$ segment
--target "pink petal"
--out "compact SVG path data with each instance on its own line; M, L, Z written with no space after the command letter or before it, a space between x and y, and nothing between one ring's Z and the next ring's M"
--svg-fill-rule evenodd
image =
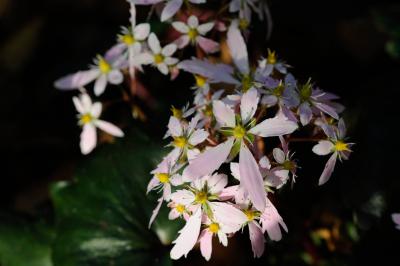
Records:
M286 157L283 151L279 148L274 148L273 151L273 156L277 163L281 164L285 162L286 158Z
M181 49L185 47L189 44L190 40L189 36L187 35L183 35L181 36L173 42L177 45L177 46L180 50Z
M91 69L93 70L82 71L72 74L57 80L54 84L54 86L58 89L64 90L73 89L77 89L86 85L94 80L99 76L100 72L96 69Z
M150 24L146 23L143 23L136 26L133 31L134 37L136 40L141 41L145 40L148 36L150 32Z
M239 157L239 167L241 180L240 181L244 188L247 192L255 208L261 211L265 209L266 203L266 193L264 187L263 179L259 170L258 165L252 154L245 144L242 141L241 145Z
M260 99L257 90L253 88L244 93L241 99L241 103L240 108L242 120L244 124L245 124L250 121L250 120L254 115L257 109L258 104Z
M206 229L202 231L202 232L199 239L200 245L200 250L202 255L208 262L211 257L212 251L212 241L213 233Z
M220 223L224 224L226 232L227 233L233 233L241 229L241 228L247 221L247 216L239 209L230 204L221 202L210 202L209 205L213 213L215 220L219 222Z
M213 102L213 109L214 115L218 123L223 127L229 127L234 128L236 124L235 118L235 114L231 107L223 102L218 100Z
M207 53L214 53L218 51L219 51L219 43L216 42L210 39L200 36L199 35L196 39L197 42L202 49Z
M175 21L177 22L173 22L172 25L175 30L181 33L188 33L189 31L189 27L184 23L180 21Z
M262 224L262 230L267 232L271 240L277 241L281 240L282 236L280 226L282 226L286 232L288 231L286 225L273 204L268 199L266 208L261 215L260 220Z
M281 117L275 117L273 118L267 119L260 123L254 127L249 131L251 133L262 137L266 137L279 136L289 134L295 131L298 127L297 123L288 120Z
M112 70L108 75L107 78L110 83L114 85L117 85L122 83L124 78L123 75L120 70L114 69L116 70Z
M171 258L176 260L184 255L186 257L189 252L190 252L197 242L200 231L201 221L201 216L202 214L201 207L198 207L194 213L188 220L183 228L179 231L179 235L177 239L172 243L176 243L175 244L170 253Z
M201 143L206 140L209 135L209 133L203 129L198 129L200 130L195 130L192 135L191 135L189 139L189 143L194 146L195 146Z
M246 75L250 73L248 58L247 47L242 35L238 27L238 23L236 19L235 21L233 21L229 28L227 35L227 41L230 51L231 55L236 67L238 68L241 73Z
M392 214L392 219L395 224L396 222L396 228L400 230L400 213L396 213Z
M198 178L212 173L220 167L225 161L229 155L230 152L233 145L234 139L230 137L228 140L221 144L215 147L209 149L199 155L193 160L190 163L183 172L183 176L185 179L188 178L193 180Z
M254 257L258 257L257 258L261 257L264 252L265 246L265 238L263 233L260 227L257 223L253 222L249 222L249 234L254 255Z
M208 191L213 194L218 194L224 189L228 182L228 179L226 175L224 174L215 174L209 178L207 183L208 187Z
M323 185L324 184L328 181L332 174L335 167L336 162L337 158L337 154L335 151L329 159L325 166L324 170L320 177L319 181L319 185Z
M96 119L95 124L97 127L111 135L118 137L123 137L124 135L123 131L114 125L108 122L101 120L97 120Z
M323 140L321 141L319 141L312 149L313 152L318 155L326 155L332 152L332 150L334 146L332 142L331 141Z
M164 197L162 197L158 199L158 203L155 209L153 210L152 215L149 221L148 227L149 229L157 216L162 205Z
M161 15L161 21L163 22L174 16L178 11L182 5L183 1L184 0L172 0L168 2L164 8Z
M87 124L83 126L82 132L80 138L80 146L82 154L88 154L95 148L97 141L97 134L95 126L91 124Z
M173 137L178 137L183 135L183 130L180 120L173 116L171 116L168 125L168 129L170 133Z
M94 92L96 96L98 96L102 94L104 92L107 85L107 76L104 74L103 74L99 77L98 77L95 83L94 88Z
M115 45L107 51L104 57L106 61L112 61L116 60L119 57L126 51L127 47L124 43L120 43Z

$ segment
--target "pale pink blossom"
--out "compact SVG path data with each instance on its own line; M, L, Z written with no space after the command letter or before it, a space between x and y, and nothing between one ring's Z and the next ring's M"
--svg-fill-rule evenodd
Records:
M392 214L392 219L395 224L396 224L396 228L400 230L400 213L396 213Z

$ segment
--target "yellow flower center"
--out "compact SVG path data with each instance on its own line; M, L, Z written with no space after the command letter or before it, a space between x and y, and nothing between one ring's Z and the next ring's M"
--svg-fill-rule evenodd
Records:
M179 119L182 119L183 115L182 110L178 109L173 106L172 105L171 109L173 116Z
M197 29L191 28L190 30L189 28L188 36L191 41L194 41L196 37L197 37L199 33L198 33Z
M291 171L295 169L296 167L295 163L291 161L287 160L286 160L282 165L285 170L287 170Z
M164 184L169 182L169 174L165 173L157 173L156 176L159 180L160 182Z
M251 76L249 75L245 75L242 79L242 88L243 92L247 92L252 86L253 81L252 80Z
M249 210L245 210L244 212L248 220L249 221L253 221L256 217L256 212L252 210L248 209Z
M126 34L122 36L121 37L121 41L127 45L128 46L129 46L135 43L136 41L134 37L130 34Z
M211 223L208 227L208 228L210 231L210 232L214 233L218 233L218 232L220 228L218 224L216 223Z
M337 151L349 151L348 144L343 142L344 141L340 141L340 140L336 142L334 148Z
M239 125L240 126L236 126L233 131L233 136L237 139L241 139L246 135L246 131L243 127Z
M81 123L83 124L87 124L91 122L92 122L93 118L91 114L87 113L88 114L83 114L80 119Z
M207 202L208 199L207 194L206 192L200 191L201 192L197 192L195 196L195 202L199 204L203 204Z
M207 80L208 79L204 77L199 75L195 75L196 84L198 87L202 87L206 84Z
M181 204L178 204L175 208L178 213L182 214L185 210L185 206Z
M249 24L249 23L245 18L244 20L243 18L239 20L239 28L242 30L244 30L248 28Z
M213 114L213 109L211 105L207 105L204 110L203 112L204 114L205 115L209 117L211 117Z
M105 74L109 73L112 69L111 65L103 58L100 58L99 61L98 65L101 72Z
M179 148L184 148L188 143L187 139L184 137L178 137L174 138L174 145Z
M161 54L155 54L154 56L154 60L156 64L160 64L160 63L164 62L164 56Z
M272 50L268 49L268 53L267 62L269 64L276 64L277 60L275 51L270 51Z
M274 88L272 93L274 93L272 94L278 97L282 96L282 95L284 91L285 87L282 82L283 81L281 81L278 86L277 88L276 86L275 90Z

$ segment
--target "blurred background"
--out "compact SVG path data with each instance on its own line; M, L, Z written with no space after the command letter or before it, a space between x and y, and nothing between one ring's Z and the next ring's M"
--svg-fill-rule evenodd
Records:
M305 1L273 0L269 2L274 24L272 36L265 49L272 48L293 67L292 73L305 80L310 76L322 88L340 95L343 103L347 108L344 114L349 130L350 141L356 143L351 159L340 165L329 182L321 188L316 185L326 159L314 156L309 152L313 144L302 144L297 147L301 167L295 188L288 187L279 193L279 209L290 230L280 242L267 244L265 256L258 260L253 260L247 235L237 238L229 248L217 248L215 257L210 262L215 265L252 263L262 265L400 265L399 249L400 231L396 230L390 216L394 212L400 212L400 177L398 173L398 107L400 99L400 5L399 1L369 0ZM49 198L49 186L57 181L70 180L78 166L84 159L79 150L79 129L71 99L75 92L59 92L53 86L53 81L64 75L87 67L95 56L102 53L114 43L121 25L126 25L129 17L128 4L123 0L114 1L84 0L0 0L0 89L1 93L0 116L1 125L0 136L1 165L0 212L5 213L8 218L15 215L29 221L43 220L47 223L53 224L54 204ZM151 78L144 81L155 100L155 107L149 111L147 123L119 117L123 114L129 118L129 110L121 103L109 114L110 120L128 126L142 127L153 143L160 143L168 119L170 105L181 106L191 100L191 77L183 75L171 83L155 71L148 69L147 73ZM199 254L194 252L188 260L179 261L180 265L200 265L204 263ZM2 245L0 239L0 262L3 266L18 265L7 263L2 256ZM257 38L264 35L253 34L252 42L257 44ZM110 264L87 264L82 265L126 265L122 263ZM116 97L112 91L104 97ZM259 25L254 25L255 33Z

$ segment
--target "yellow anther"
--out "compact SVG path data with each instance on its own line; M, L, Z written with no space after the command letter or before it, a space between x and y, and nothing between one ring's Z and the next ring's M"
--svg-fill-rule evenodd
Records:
M195 196L195 202L199 204L203 204L207 202L208 199L207 194L206 192L200 191L201 192L197 192Z
M178 213L182 214L186 209L184 205L180 204L178 204L175 208Z
M183 115L182 110L178 109L173 106L172 105L171 109L173 116L179 119L182 119Z
M161 54L155 54L154 57L154 61L156 64L160 64L160 63L164 62L164 56Z
M93 119L92 115L88 113L87 114L83 114L80 119L80 120L82 124L86 124L90 123Z
M343 142L344 141L340 141L340 140L336 142L334 148L337 151L349 151L348 144Z
M256 217L256 211L255 211L248 209L249 210L245 210L244 212L248 220L249 221L253 221Z
M198 29L192 28L190 30L189 28L188 35L189 39L192 41L194 41L199 34L197 30Z
M239 20L239 28L242 30L244 30L248 28L249 24L249 23L246 19L242 18Z
M206 84L207 80L208 79L204 77L199 75L195 75L196 84L198 87L202 87Z
M218 224L216 223L211 223L208 227L208 228L210 231L210 232L214 233L218 233L218 232L220 228Z
M243 127L239 125L240 126L236 126L233 130L233 136L237 139L241 139L246 135L246 131Z
M267 63L270 64L276 64L277 60L275 51L271 51L269 48L268 50Z
M132 37L134 36L130 34L126 34L122 36L121 37L121 41L127 45L128 46L129 46L135 43L136 41L134 37Z
M156 176L162 184L163 182L164 184L169 182L169 178L170 178L169 174L165 173L157 173Z
M250 75L245 75L242 79L242 91L245 92L246 92L252 87L253 81Z
M109 73L112 69L111 65L103 58L101 57L100 56L98 64L100 71L104 74L105 74Z
M183 148L188 144L188 140L184 137L175 137L174 140L174 145L179 148Z

